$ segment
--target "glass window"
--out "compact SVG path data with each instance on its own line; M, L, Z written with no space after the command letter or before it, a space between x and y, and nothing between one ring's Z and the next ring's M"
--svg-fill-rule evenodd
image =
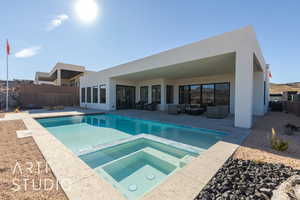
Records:
M173 104L173 98L174 94L173 90L173 86L169 85L167 85L166 92L166 103L169 104Z
M101 85L99 86L100 94L100 103L106 103L106 86L105 85Z
M93 103L98 103L98 90L97 86L94 86L93 89Z
M91 87L87 87L87 103L91 103Z
M180 86L179 89L179 103L182 104L189 104L190 102L190 94L189 96L190 90L190 86L188 85L184 86Z
M201 104L201 85L191 85L190 88L190 104Z
M159 85L153 85L152 88L152 102L155 103L160 104L161 102L161 86Z
M213 105L215 104L214 93L214 84L206 84L202 85L202 103L205 105Z
M142 102L148 103L148 86L142 86L140 89L140 101L144 101Z
M84 103L85 103L86 98L85 97L85 88L81 88L81 102Z
M230 87L229 83L218 83L216 84L215 85L215 105L229 105L230 97Z

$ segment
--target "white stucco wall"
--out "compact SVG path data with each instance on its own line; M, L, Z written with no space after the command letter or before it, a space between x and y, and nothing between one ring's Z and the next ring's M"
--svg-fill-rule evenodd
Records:
M92 86L103 84L107 86L106 104L97 104L93 103L87 104L81 104L81 106L88 105L86 107L110 110L115 109L116 103L116 84L136 86L136 101L139 101L139 87L147 85L149 86L159 84L163 86L161 100L165 103L165 86L168 84L174 85L174 103L178 103L178 86L181 85L210 83L225 82L230 82L230 111L235 114L235 126L239 127L250 128L252 125L252 119L253 115L262 115L267 109L268 101L264 105L264 89L263 82L266 81L266 90L268 89L268 81L266 65L260 48L256 39L256 35L251 25L243 28L187 45L173 49L151 56L146 57L135 61L120 65L102 71L91 73L87 73L84 77L80 77L81 87ZM185 79L168 80L161 77L154 80L132 81L120 81L120 77L127 74L131 74L171 66L179 63L183 63L198 60L205 58L221 55L235 52L235 60L234 73L212 76L207 76ZM151 87L149 87L149 102L151 102ZM164 110L166 106L162 103L158 108ZM254 57L259 64L254 67ZM265 99L268 100L267 90Z

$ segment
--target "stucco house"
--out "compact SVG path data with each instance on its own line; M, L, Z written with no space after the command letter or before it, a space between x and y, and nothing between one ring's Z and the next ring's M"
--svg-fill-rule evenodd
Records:
M69 64L58 62L52 69L50 72L36 72L35 77L35 84L47 84L59 86L70 86L79 87L80 82L79 79L86 71L84 66Z
M230 113L234 114L234 123L235 127L251 128L254 115L264 115L267 110L269 94L268 93L268 69L254 31L251 25L240 29L229 32L197 42L172 49L150 56L103 70L96 72L89 72L80 77L80 105L84 107L108 110L131 108L133 104L143 99L149 103L154 102L158 103L159 110L166 110L168 104L198 104L207 105L212 103L216 105L220 104L229 106Z

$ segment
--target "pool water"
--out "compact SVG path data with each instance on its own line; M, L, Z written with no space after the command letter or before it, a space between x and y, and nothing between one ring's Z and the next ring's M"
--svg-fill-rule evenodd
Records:
M38 122L45 127L56 137L68 147L75 152L79 152L84 149L92 148L93 146L114 141L114 140L121 139L142 133L154 135L160 137L174 141L198 147L203 149L207 149L227 135L225 133L216 131L182 126L177 125L146 120L137 119L111 114L98 114L96 115L74 116L70 117L48 118L38 119Z
M120 158L133 153L144 149L149 148L156 150L169 155L178 159L181 159L188 155L195 156L199 155L197 154L199 153L192 152L174 147L169 145L167 145L147 139L141 138L131 141L127 142L116 145L110 148L105 148L101 150L89 153L79 157L83 160L92 168L95 168L99 166Z
M181 126L177 125L146 120L137 119L110 114L98 114L96 115L91 115L38 119L37 121L43 126L59 140L76 154L90 167L98 174L109 182L129 200L135 200L140 198L159 184L176 171L185 166L186 164L227 135L226 133L210 130Z
M141 151L131 156L122 159L109 165L102 167L112 178L118 182L123 192L128 199L135 199L141 196L155 186L165 179L170 173L176 169L176 166L169 163L156 157Z
M102 149L79 157L85 162L101 176L107 180L124 195L127 199L134 200L139 198L149 191L178 169L184 166L194 157L198 156L198 153L192 152L172 146L147 139L141 138L132 141Z

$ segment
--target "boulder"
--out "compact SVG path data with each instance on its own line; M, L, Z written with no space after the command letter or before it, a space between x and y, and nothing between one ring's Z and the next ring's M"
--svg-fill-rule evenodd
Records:
M271 200L300 200L300 176L298 175L294 175L289 178L284 182L275 190L273 191L273 195Z

